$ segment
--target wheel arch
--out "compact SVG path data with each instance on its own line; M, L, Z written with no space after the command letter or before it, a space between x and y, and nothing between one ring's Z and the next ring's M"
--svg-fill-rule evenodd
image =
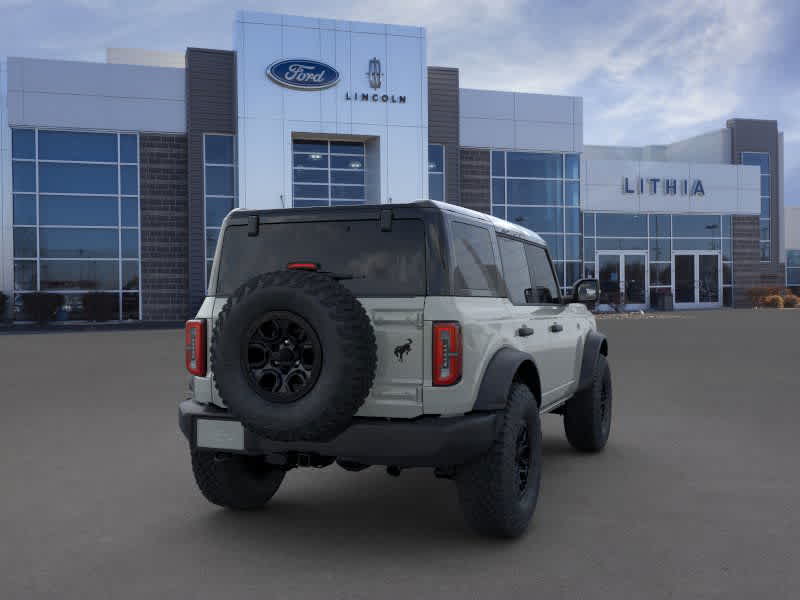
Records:
M509 347L503 347L496 352L489 362L484 372L473 409L475 411L490 411L501 410L505 408L512 382L522 382L530 388L536 399L537 405L541 407L541 385L538 369L531 355Z
M587 389L591 386L598 356L602 355L607 357L609 352L609 348L607 340L605 336L596 331L591 331L587 336L584 345L578 384L576 391L582 391Z

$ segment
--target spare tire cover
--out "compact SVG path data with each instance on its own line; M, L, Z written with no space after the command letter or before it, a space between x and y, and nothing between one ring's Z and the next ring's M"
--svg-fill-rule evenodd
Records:
M323 441L331 439L346 428L370 391L375 375L377 355L374 331L365 309L349 290L329 276L309 271L279 271L260 275L242 284L229 299L217 317L211 344L211 365L217 390L228 408L247 428L270 439L282 441Z

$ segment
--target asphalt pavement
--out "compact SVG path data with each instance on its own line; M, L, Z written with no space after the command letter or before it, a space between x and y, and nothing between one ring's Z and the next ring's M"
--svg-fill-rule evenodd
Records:
M599 320L609 340L615 399L611 440L602 455L580 455L569 449L559 416L544 417L544 470L539 504L529 534L511 543L477 538L462 522L453 483L435 479L428 470L412 470L392 479L379 467L353 474L335 467L291 471L266 511L234 514L207 504L194 487L186 443L178 431L176 413L185 388L182 331L86 331L69 333L0 335L0 598L226 599L539 598L547 599L800 598L800 451L800 310L727 311Z

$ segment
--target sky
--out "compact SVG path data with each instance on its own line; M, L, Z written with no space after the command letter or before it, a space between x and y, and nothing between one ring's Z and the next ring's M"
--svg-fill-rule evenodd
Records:
M785 203L800 205L800 37L800 2L785 0L682 0L589 2L581 0L544 1L502 0L363 0L219 1L138 0L134 3L103 0L46 1L0 0L0 55L103 61L106 47L131 47L182 52L187 46L231 49L234 12L241 9L423 26L428 30L428 65L459 67L461 87L583 96L584 102L584 140L585 144L622 145L664 144L724 126L731 117L776 119L785 136Z

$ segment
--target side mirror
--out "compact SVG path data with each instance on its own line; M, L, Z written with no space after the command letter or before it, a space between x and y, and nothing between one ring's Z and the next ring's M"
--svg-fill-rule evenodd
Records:
M599 283L597 279L582 279L574 284L572 302L582 303L588 306L594 305L597 301L599 297Z

